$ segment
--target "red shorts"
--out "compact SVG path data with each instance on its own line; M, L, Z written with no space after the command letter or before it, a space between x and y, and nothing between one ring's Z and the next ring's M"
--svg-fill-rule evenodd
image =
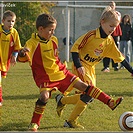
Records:
M76 76L68 71L68 72L65 79L59 81L53 82L45 82L45 83L41 85L40 90L41 93L44 89L45 90L52 91L53 89L57 89L62 93L65 95L66 95L72 90L75 83L80 80L79 77Z

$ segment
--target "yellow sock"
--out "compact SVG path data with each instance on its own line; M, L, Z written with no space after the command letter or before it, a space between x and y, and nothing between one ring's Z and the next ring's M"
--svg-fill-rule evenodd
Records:
M76 121L86 108L87 106L87 104L80 100L79 100L74 108L74 109L70 115L68 121Z
M75 104L79 101L80 97L80 94L74 94L76 95L68 96L64 96L61 100L62 104Z

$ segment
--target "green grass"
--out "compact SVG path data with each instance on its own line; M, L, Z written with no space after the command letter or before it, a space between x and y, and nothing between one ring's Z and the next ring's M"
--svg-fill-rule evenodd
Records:
M73 105L69 105L65 108L63 116L59 118L56 113L56 103L54 99L55 95L59 93L58 91L53 94L47 105L45 112L41 121L41 125L38 131L121 131L118 125L118 121L119 117L123 112L128 111L133 111L133 78L131 78L130 73L126 70L121 70L117 72L112 69L110 73L105 73L101 72L102 66L102 62L96 66L97 82L97 86L105 92L110 95L118 97L119 96L123 96L124 98L123 102L113 111L109 109L106 105L97 100L95 100L87 106L87 108L81 116L80 115L79 122L84 125L85 129L75 129L63 128L63 123L69 116L74 106ZM31 120L32 114L34 109L34 105L39 95L38 89L34 82L30 68L28 63L17 63L17 65L13 67L9 70L7 78L2 80L3 90L3 96L4 100L3 105L1 112L0 131L27 131L27 128ZM70 69L71 63L68 64Z

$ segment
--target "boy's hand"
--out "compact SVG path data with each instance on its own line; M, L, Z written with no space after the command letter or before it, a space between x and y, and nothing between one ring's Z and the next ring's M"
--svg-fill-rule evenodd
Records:
M16 63L16 56L13 56L12 54L10 62L13 67Z
M78 73L84 76L85 74L85 68L84 67L80 67L78 69L77 67L77 71L80 72Z
M20 57L24 57L26 52L29 52L29 49L28 48L24 48L20 50L18 54L19 54Z

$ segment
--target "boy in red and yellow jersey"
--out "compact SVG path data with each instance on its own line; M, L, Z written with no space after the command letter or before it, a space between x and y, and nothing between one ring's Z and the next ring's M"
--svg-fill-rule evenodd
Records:
M117 12L109 7L105 9L101 16L100 22L100 26L96 29L88 32L80 36L75 42L71 49L73 64L72 69L74 74L78 76L83 82L85 82L90 85L95 86L96 86L96 81L95 66L105 57L111 58L113 59L115 63L121 62L129 72L133 74L133 69L125 59L121 52L119 50L115 43L113 38L111 35L119 24L121 16L119 16L118 12ZM62 95L57 95L58 100L62 106L58 106L57 107L57 112L59 116L62 114L63 108L64 108L66 104L76 104L76 105L73 111L68 119L63 126L68 127L74 127L72 128L79 127L84 127L80 125L76 126L77 121L79 117L83 112L87 106L89 102L88 98L84 95L86 94L80 93L82 94L71 95L73 96L67 96L61 97L61 96ZM101 95L102 91L101 92L93 90L89 95L94 98L97 98ZM60 96L60 100L58 97Z
M5 11L3 15L2 24L0 26L0 105L2 105L2 100L3 102L2 96L2 92L1 77L6 78L7 72L9 70L10 64L15 65L18 52L17 54L17 52L21 49L21 45L19 35L16 29L14 28L13 27L15 23L16 19L16 17L15 13L9 10L8 10L6 11Z
M98 88L94 86L90 85L87 84L82 81L76 76L66 69L66 67L60 60L58 56L58 42L57 38L53 35L56 28L57 22L53 17L47 14L42 14L37 17L36 23L37 33L33 33L31 37L26 43L24 47L19 53L18 60L21 61L29 61L31 66L32 72L35 82L38 87L40 91L40 96L36 102L35 107L29 128L30 129L28 130L37 131L38 128L47 103L51 95L51 92L56 90L57 89L66 96L73 88L79 89L77 90L84 92L86 97L87 97L88 101L92 99L94 91L98 95L94 97L102 102L107 105L113 110L120 104L123 98L121 97L120 97L116 100L115 100L103 92ZM88 96L91 95L92 97ZM84 99L84 96L83 98L80 99Z

